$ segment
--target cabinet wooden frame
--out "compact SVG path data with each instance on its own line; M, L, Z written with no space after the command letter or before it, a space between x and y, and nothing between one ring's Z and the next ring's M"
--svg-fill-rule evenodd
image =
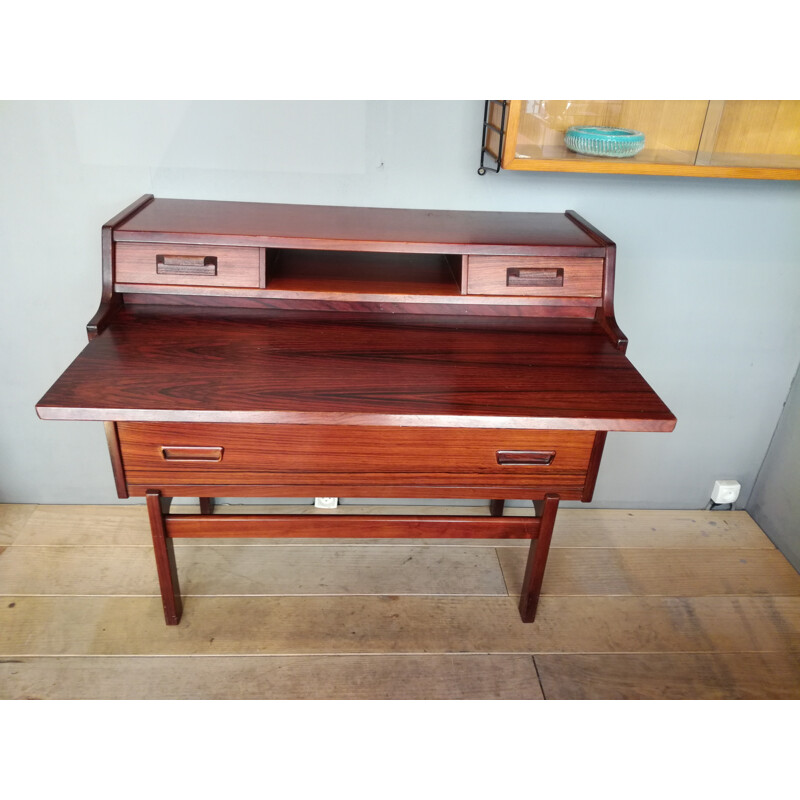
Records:
M698 104L703 107L699 131L686 156L675 163L647 159L644 155L631 158L593 157L572 153L563 148L561 155L550 153L526 157L518 154L525 104L531 102L565 102L512 100L507 102L506 122L499 162L503 169L521 171L600 173L773 180L799 180L800 174L800 101L617 101L646 103L669 102L677 109ZM795 136L793 152L784 157L782 166L778 166L781 156L771 153L730 155L726 164L714 153L718 141L731 145L746 148L748 137L754 137L768 148L771 140L780 141ZM747 109L768 103L789 106L776 119L747 117ZM726 105L736 104L736 109L726 116ZM499 121L499 111L493 110L495 122ZM607 101L585 101L601 105ZM591 124L579 120L573 124ZM753 165L753 161L761 161L761 165ZM728 122L721 129L723 119Z
M155 199L145 195L102 229L103 285L100 308L88 327L90 343L36 406L41 418L104 421L118 497L146 498L166 623L178 624L182 611L172 540L179 537L531 538L533 542L519 609L524 622L534 618L559 500L591 500L608 431L670 431L676 419L625 356L627 340L615 323L613 301L616 244L577 214L522 214L331 208ZM487 516L417 515L399 516L214 514L214 497L482 498L490 502ZM470 275L470 264L522 271L523 295L512 280L508 294L481 295L480 274ZM213 285L218 266L228 258L246 264L248 288ZM159 274L168 283L149 285L120 281L118 254L147 258L128 262L126 275ZM504 499L533 500L536 517L503 517ZM172 497L200 497L200 514L169 514Z

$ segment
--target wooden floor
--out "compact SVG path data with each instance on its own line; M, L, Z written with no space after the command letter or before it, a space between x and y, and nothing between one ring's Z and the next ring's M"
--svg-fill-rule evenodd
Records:
M526 541L246 540L176 540L176 550L185 609L180 627L166 627L163 621L146 513L142 506L0 506L0 698L227 698L231 699L324 698L484 698L507 699L628 698L800 698L800 577L745 512L560 510L536 623L522 624L516 606L528 545ZM458 513L486 514L486 508L459 509ZM286 505L259 510L286 513ZM346 513L366 510L348 505Z

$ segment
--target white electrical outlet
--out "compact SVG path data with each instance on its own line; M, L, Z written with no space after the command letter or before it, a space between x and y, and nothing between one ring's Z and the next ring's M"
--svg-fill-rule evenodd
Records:
M327 509L332 509L337 508L338 504L338 497L316 497L314 504L316 508Z
M717 504L730 504L735 502L738 498L741 486L739 482L735 480L716 480L711 495L711 500Z

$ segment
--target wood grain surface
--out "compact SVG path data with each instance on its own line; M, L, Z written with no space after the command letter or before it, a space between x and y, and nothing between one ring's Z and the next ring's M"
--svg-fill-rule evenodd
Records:
M785 652L800 651L800 597L652 597L542 596L534 623L521 623L515 597L364 596L234 597L185 597L184 623L176 628L165 626L160 597L59 597L6 595L0 603L0 657L35 655L188 655L304 654L523 653Z
M229 247L190 245L137 244L121 243L116 245L115 275L117 283L158 284L197 286L258 287L260 275L260 255L258 247ZM208 256L217 260L214 275L174 274L160 274L157 269L158 256L166 257L187 256L197 258Z
M101 231L102 289L100 304L94 316L87 324L87 333L90 340L103 331L110 319L119 311L121 305L121 296L114 291L114 250L113 229L137 213L145 206L153 201L154 197L150 194L145 194L103 225Z
M221 287L187 287L127 284L120 286L125 306L153 305L240 308L352 313L380 313L390 315L403 314L459 316L466 321L477 316L489 316L494 323L505 317L532 317L594 319L600 302L597 298L576 298L508 296L454 295L443 294L431 295L418 293L425 287L415 286L415 294L396 295L361 292L357 294L339 291L319 292L282 291L273 289L236 289Z
M37 508L34 504L0 504L0 546L6 546L12 544L20 533L25 527L27 522Z
M800 699L800 653L767 652L756 653L564 654L545 654L536 656L537 671L548 699L641 699L645 700L780 699Z
M603 255L598 242L575 225L563 214L550 213L463 211L338 207L232 202L157 198L135 216L114 230L115 241L154 241L255 244L277 247L299 247L312 249L460 253L566 255Z
M404 542L399 545L373 545L351 546L335 542L332 547L251 547L237 542L230 546L207 546L193 542L176 550L183 595L297 595L398 594L506 596L506 587L493 548L453 546L442 549ZM94 546L90 551L74 546L54 548L13 548L0 561L0 583L7 594L64 595L155 595L159 592L151 548Z
M536 538L540 528L538 519L521 517L491 517L427 515L414 516L404 515L359 515L331 517L323 521L307 515L228 515L211 518L200 515L178 514L165 519L167 534L174 538L257 537L300 538L330 538L334 537L411 539L422 538L490 538L505 539Z
M561 548L552 552L545 575L543 591L550 594L621 595L654 595L689 596L727 594L800 596L800 576L777 550L698 550L693 548L668 550L657 549ZM525 552L519 548L498 547L498 554L509 593L519 595L525 566Z
M532 657L525 655L483 655L442 655L302 656L290 657L272 656L236 657L202 656L180 657L116 657L24 658L0 662L0 699L168 699L221 699L240 700L281 699L291 700L314 699L530 699L543 700Z
M175 545L185 594L382 594L519 594L527 547L481 546L459 543L441 547L406 540L392 543L286 543L281 546L200 540ZM620 552L601 548L551 548L543 589L544 595L664 595L680 597L725 595L756 596L800 596L800 577L777 550L744 550L642 549ZM0 585L11 594L85 594L89 595L152 594L158 590L149 547L94 544L89 551L77 544L54 547L11 547L0 561Z
M321 315L236 309L183 309L142 306L122 314L80 354L37 405L38 414L45 419L366 424L414 426L669 431L676 425L674 416L626 358L611 344L599 324L585 320L505 320L505 324L463 325L445 318L405 320L365 315Z
M490 295L510 295L552 297L556 296L577 297L601 297L603 285L603 259L589 258L583 259L528 257L469 256L468 290L469 294ZM558 270L562 271L560 284L554 286L538 285L528 286L510 285L509 270L537 273Z
M118 423L118 429L127 480L133 484L302 484L315 485L367 481L375 485L440 485L448 479L464 486L485 484L543 488L566 487L581 489L585 482L595 434L589 431L540 431L440 428L359 426L172 423ZM499 464L498 452L551 452L551 463L538 465Z

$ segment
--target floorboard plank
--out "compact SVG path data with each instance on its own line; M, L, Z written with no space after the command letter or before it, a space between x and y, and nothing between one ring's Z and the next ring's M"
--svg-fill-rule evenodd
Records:
M554 699L800 699L800 653L755 653L665 654L616 654L536 655L535 660L546 698Z
M188 597L180 626L164 626L160 598L16 597L0 601L0 655L130 655L464 653L741 652L800 651L800 598L726 597L679 598L665 597L542 597L535 623L522 624L513 597L432 597L308 596L304 597Z
M183 595L206 595L399 594L506 595L506 588L497 558L492 548L477 548L365 545L349 547L227 547L187 546L175 553ZM152 595L159 593L152 547L61 547L12 547L0 562L0 592L5 595Z
M37 506L33 504L0 504L0 546L4 547L13 544L19 536L28 521L35 511Z
M749 548L774 549L774 545L745 511L649 510L589 509L559 509L552 547L679 548Z
M726 594L795 596L800 595L800 576L778 550L738 549L609 549L563 548L551 551L542 589L543 594L574 595L640 595L698 596ZM499 547L498 552L509 593L519 595L526 563L526 553L516 548Z
M25 658L14 661L0 661L0 699L444 699L543 699L532 658L526 655L434 655L380 656L124 657Z
M58 546L135 545L148 546L151 542L148 518L144 505L97 506L77 505L72 506L56 505L41 505L35 507L23 532L18 537L15 546Z

